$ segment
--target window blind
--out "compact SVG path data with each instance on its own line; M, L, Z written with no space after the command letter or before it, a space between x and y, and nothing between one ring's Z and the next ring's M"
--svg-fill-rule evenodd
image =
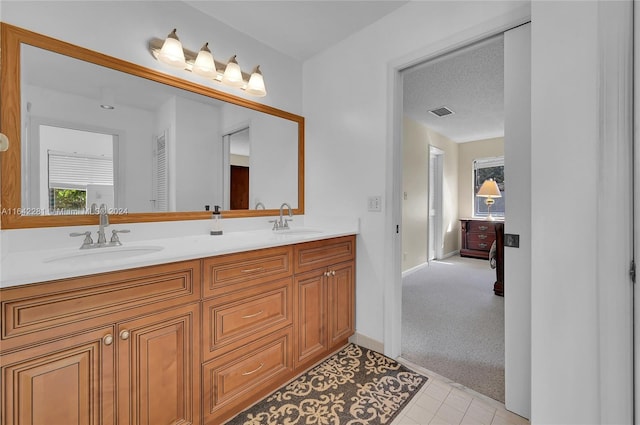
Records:
M48 151L49 184L49 188L86 188L87 184L114 185L113 170L113 158L88 154L82 154L66 152Z

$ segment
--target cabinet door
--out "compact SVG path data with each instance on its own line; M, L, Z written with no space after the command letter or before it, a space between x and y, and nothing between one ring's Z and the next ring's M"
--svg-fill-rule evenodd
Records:
M354 301L355 291L354 266L352 262L330 267L327 286L328 300L328 308L327 320L329 344L329 349L342 343L354 333Z
M297 321L296 326L297 337L295 340L295 354L296 366L326 351L327 347L327 340L325 324L325 308L326 304L325 277L325 270L320 270L296 276L294 285L295 289L295 302L298 313L294 315Z
M34 424L69 425L93 425L114 424L114 391L113 387L114 347L112 327L105 327L94 331L76 335L60 340L0 356L2 376L2 425L30 425Z
M180 424L199 424L200 381L199 376L199 304L192 304L119 324L116 330L118 337L118 417L120 425L132 424L157 425Z

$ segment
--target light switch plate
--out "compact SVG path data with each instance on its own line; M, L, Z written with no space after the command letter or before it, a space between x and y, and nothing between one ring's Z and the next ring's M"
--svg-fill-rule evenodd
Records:
M368 211L373 212L379 212L381 211L382 203L382 196L378 195L374 196L369 196L367 206L368 204Z
M505 232L504 237L504 245L510 247L519 248L519 235L517 234L506 234Z

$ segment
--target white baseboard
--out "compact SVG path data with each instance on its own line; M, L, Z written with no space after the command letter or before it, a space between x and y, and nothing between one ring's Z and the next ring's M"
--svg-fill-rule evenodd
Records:
M416 272L421 269L428 266L428 263L426 262L421 264L420 264L411 268L407 270L402 272L402 278L403 278L411 274Z
M350 342L380 353L384 353L384 343L357 332L349 338L349 342Z
M444 259L459 255L459 250L454 250L456 251L453 251L443 255L444 256L440 259Z

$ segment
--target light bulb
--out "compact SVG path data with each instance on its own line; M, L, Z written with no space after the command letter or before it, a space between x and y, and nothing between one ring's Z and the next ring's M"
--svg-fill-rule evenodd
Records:
M158 60L172 67L185 69L186 63L184 53L181 42L179 40L176 33L176 29L175 29L167 36L158 56Z
M234 55L229 61L225 69L224 74L222 79L222 83L234 87L242 87L245 83L242 76L242 72L239 65L236 60L236 55Z
M266 96L266 90L263 76L258 66L256 66L253 71L251 75L245 91L249 94L260 97Z
M199 52L193 66L192 72L196 74L206 78L215 78L217 75L214 58L211 52L208 47L208 43L205 43Z

